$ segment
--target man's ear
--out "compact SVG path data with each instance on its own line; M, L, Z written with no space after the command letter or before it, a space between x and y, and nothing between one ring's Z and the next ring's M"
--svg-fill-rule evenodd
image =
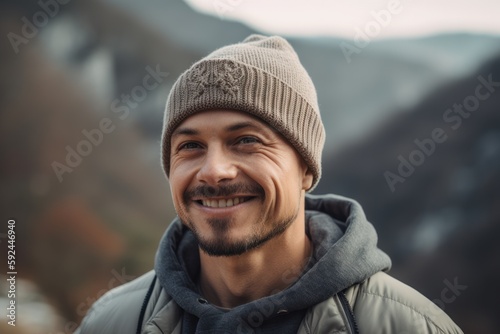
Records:
M303 165L303 169L302 188L303 189L306 191L307 191L312 187L314 176L313 178L313 174L308 166L304 163Z

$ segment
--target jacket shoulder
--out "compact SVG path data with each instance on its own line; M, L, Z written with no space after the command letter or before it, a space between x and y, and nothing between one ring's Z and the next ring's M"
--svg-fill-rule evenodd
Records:
M98 299L93 305L83 320L80 326L76 331L75 334L100 333L113 333L132 334L136 332L137 325L143 301L155 275L154 271L150 271L136 279L111 290Z
M417 334L444 333L463 333L457 325L438 307L431 301L414 289L383 272L379 272L366 280L362 283L354 286L347 290L346 295L350 302L361 332L380 333L413 333Z

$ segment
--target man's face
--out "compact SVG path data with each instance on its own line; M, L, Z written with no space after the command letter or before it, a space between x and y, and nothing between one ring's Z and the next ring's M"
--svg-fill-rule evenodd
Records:
M282 233L299 218L298 214L303 202L303 194L312 184L312 177L300 156L280 134L263 122L247 113L224 110L216 110L197 113L183 121L172 134L169 178L174 205L181 221L191 229L198 240L201 249L210 255L219 256L237 255L259 246Z

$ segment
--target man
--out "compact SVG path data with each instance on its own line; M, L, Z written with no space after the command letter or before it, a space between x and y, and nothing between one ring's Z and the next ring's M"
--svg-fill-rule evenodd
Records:
M384 273L391 265L390 258L376 247L377 237L373 227L366 219L360 206L354 201L334 195L322 196L305 195L319 182L321 174L321 156L325 134L320 115L314 86L291 46L283 38L252 35L241 43L219 49L198 62L180 76L172 88L166 106L162 144L163 166L170 183L173 200L178 216L166 231L156 255L155 270L109 293L96 302L79 329L81 333L462 333L449 317L431 302L414 290Z

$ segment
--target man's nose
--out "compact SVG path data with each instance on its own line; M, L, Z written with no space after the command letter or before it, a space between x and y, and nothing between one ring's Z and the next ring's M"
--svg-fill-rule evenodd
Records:
M203 164L197 174L197 177L199 181L207 183L208 185L217 186L220 182L233 179L237 176L237 168L234 163L233 159L229 156L229 153L222 148L208 148Z

